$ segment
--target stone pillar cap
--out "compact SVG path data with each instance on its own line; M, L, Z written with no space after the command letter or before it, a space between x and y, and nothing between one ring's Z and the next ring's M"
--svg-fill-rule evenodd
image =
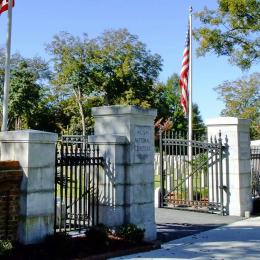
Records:
M250 142L250 145L253 146L260 147L260 140L254 140Z
M26 130L10 131L0 132L0 139L1 141L12 142L16 141L17 142L22 142L26 141L31 142L44 142L53 143L57 141L58 137L59 136L55 133L48 132L35 130L28 129L30 130Z
M206 119L205 121L205 125L207 126L230 125L249 125L250 121L250 119L244 119L233 117L217 117L219 118Z
M92 110L92 115L96 117L98 116L111 115L121 115L130 114L146 116L156 117L157 113L157 110L155 109L144 109L137 106L125 105L114 105L112 106L93 107Z

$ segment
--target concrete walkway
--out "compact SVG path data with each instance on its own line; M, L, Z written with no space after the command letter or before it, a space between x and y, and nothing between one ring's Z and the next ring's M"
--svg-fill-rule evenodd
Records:
M232 259L260 259L260 217L254 217L247 219L213 229L193 235L170 241L170 242L163 244L161 249L155 250L149 252L136 254L122 257L114 258L112 259L215 259L221 260Z

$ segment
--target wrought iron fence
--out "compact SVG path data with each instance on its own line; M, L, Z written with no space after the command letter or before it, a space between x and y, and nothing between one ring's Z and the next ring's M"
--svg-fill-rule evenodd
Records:
M160 134L160 145L161 185L162 197L161 201L163 207L169 207L185 209L202 210L224 214L223 195L223 167L222 163L223 157L223 152L225 147L222 143L221 135L217 138L211 139L210 142L200 141L189 141L171 132L165 132Z
M99 218L99 176L103 161L103 158L99 156L99 146L87 144L87 138L82 136L63 136L57 144L55 187L55 230L59 232L80 231L85 229L90 226L98 224Z
M260 197L260 147L251 147L251 170L252 188L252 195L254 198L259 197Z

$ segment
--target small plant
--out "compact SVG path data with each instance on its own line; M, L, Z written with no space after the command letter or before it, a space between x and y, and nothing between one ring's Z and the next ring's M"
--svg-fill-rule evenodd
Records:
M144 231L146 230L137 227L136 225L132 224L126 224L119 226L116 230L116 235L117 235L130 242L135 244L143 242L144 238Z
M11 241L9 240L0 240L0 256L6 256L10 254L12 249L13 249L13 245Z
M103 224L99 224L97 225L92 227L88 230L87 230L85 234L86 234L87 239L90 245L97 246L107 246L108 244L108 235L109 231L108 227L107 227Z

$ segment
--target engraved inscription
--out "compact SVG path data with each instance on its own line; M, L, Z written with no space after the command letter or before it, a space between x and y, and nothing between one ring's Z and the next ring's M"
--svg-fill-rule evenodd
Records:
M151 127L149 126L135 126L135 156L136 160L141 161L145 161L149 156L151 152Z

